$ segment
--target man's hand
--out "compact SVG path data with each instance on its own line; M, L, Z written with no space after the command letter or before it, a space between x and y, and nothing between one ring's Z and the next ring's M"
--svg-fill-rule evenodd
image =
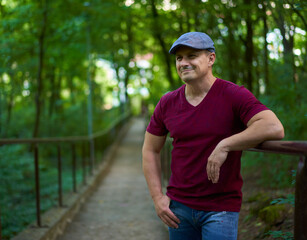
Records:
M225 161L230 151L241 151L256 146L262 142L269 140L281 140L284 136L284 130L282 125L279 120L273 112L269 110L264 110L254 115L248 122L247 127L244 131L240 132L222 140L216 147L211 154L208 159L207 167L207 171L208 179L212 181L213 183L217 183L219 179L220 168Z
M177 228L180 221L169 208L170 200L167 196L163 194L162 190L161 181L161 168L160 153L166 139L166 135L164 136L157 136L153 135L146 131L145 138L143 148L143 169L150 193L154 203L157 214L166 225L173 228Z
M212 183L217 183L219 179L220 169L222 165L225 161L228 155L228 151L225 147L224 149L220 144L218 144L211 154L208 159L206 170L207 170L208 179L212 181Z
M154 203L157 214L163 222L167 225L172 228L178 228L178 223L179 225L180 221L170 209L169 206L170 202L170 198L165 195L160 196L162 197L158 197L154 199Z

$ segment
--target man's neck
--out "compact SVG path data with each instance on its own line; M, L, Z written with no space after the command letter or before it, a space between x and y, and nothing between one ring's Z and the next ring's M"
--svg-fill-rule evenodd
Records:
M199 98L205 97L208 92L214 83L216 79L217 78L212 75L211 76L201 81L195 81L187 82L186 85L185 92L186 98Z

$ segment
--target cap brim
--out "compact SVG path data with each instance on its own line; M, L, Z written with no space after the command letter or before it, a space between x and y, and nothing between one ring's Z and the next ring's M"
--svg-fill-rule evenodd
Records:
M196 48L191 46L187 44L179 44L175 46L170 49L169 52L170 54L174 54L175 56L177 49L183 46L184 46L199 50L207 50L211 52L215 52L215 49L211 48L206 49Z
M195 49L199 49L194 47L193 47L187 44L179 44L175 46L170 49L169 52L171 54L176 54L176 52L178 49L179 48L183 46L189 47ZM201 50L200 48L199 50Z

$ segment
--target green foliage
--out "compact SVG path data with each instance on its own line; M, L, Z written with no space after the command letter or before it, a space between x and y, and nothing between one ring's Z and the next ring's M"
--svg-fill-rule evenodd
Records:
M293 183L294 179L293 174L293 169L297 168L299 158L294 156L290 156L278 154L270 154L251 152L244 152L242 159L242 170L244 174L252 175L255 173L259 173L259 177L257 177L257 183L265 187L276 188L288 188L293 187Z
M21 231L31 223L36 220L35 195L34 160L34 153L29 150L29 145L7 145L1 146L0 157L0 200L2 224L2 230L3 239L9 239ZM57 156L57 144L39 144L39 164L40 186L41 214L58 204L58 179ZM71 144L60 144L61 148L62 168L62 184L63 193L68 193L72 191L73 182L72 173L72 157ZM100 131L111 126L127 109L114 108L101 114L98 122L98 115L96 126ZM82 168L82 145L78 143L76 147L77 164L76 181L77 185L82 184L84 171L89 172L89 164L87 158L86 165L84 170ZM110 144L114 138L114 131L98 139L95 146L101 146L96 153L96 159L102 159L102 153ZM66 131L62 130L64 128L59 128L55 135L58 136L69 134L69 130L76 128L76 126L67 125ZM74 133L84 134L81 130Z
M259 211L259 218L265 222L267 226L273 226L280 223L284 221L284 217L286 213L286 207L283 203L283 205L271 205L264 208Z
M37 117L38 137L56 137L88 134L87 120L88 80L92 81L93 121L94 132L105 128L123 111L121 107L105 110L124 102L123 95L128 98L134 114L138 115L144 105L152 112L160 97L166 93L183 84L177 76L173 56L169 56L167 51L177 37L186 31L205 31L212 37L215 43L217 59L213 69L215 76L247 86L251 85L253 93L277 115L285 127L286 140L307 140L307 96L305 92L307 88L307 71L306 4L304 0L299 0L294 3L277 0L247 3L243 0L233 1L193 1L171 0L169 6L160 0L140 0L128 1L122 0L60 1L9 0L0 2L0 138L32 138ZM10 198L19 200L20 194L30 194L32 187L31 182L25 181L33 176L32 155L25 146L2 146L0 166L1 191L7 191ZM256 153L246 153L242 162L243 170L252 172L261 168L260 184L271 187L282 188L291 186L292 172L298 163L294 157ZM52 147L41 150L42 161L41 170L44 176L48 176L55 183L54 161L55 151ZM109 68L96 64L102 59L109 63ZM54 204L54 200L50 198L42 204L45 206ZM20 182L13 185L9 183L11 177ZM38 82L38 71L41 70L42 82ZM56 189L46 188L46 195ZM19 217L23 219L34 214L30 213ZM15 226L14 233L20 228ZM246 61L250 55L252 61ZM276 39L271 39L275 33ZM68 176L65 182L70 181Z
M6 145L1 147L0 156L1 159L0 164L0 193L1 197L0 201L1 209L3 236L4 239L8 239L25 228L29 224L35 220L36 216L35 208L34 163L34 158L33 153L28 152L28 145ZM56 204L57 194L57 176L56 161L53 159L49 159L42 156L46 155L43 150L48 151L47 149L42 148L39 155L41 160L39 165L41 194L41 207L42 213L49 209ZM63 191L66 192L70 190L72 182L71 177L71 171L66 161L68 156L63 159L63 171L62 175L63 179ZM80 175L81 173L79 169L78 177L78 181L80 184Z
M275 78L275 83L271 90L271 94L269 95L259 97L265 104L273 110L280 119L284 126L285 130L285 139L290 140L305 140L307 137L307 119L306 115L307 111L307 97L305 93L305 89L307 88L307 84L306 81L301 81L296 83L289 81L290 76L288 71L289 67L285 64L275 63L272 68Z
M289 204L293 206L295 205L295 195L293 194L289 194L285 197L287 198L280 198L274 199L273 202L272 200L270 204Z
M275 238L278 239L289 240L293 240L294 238L293 234L290 232L274 231L270 231L268 232L264 235L271 236L275 239Z

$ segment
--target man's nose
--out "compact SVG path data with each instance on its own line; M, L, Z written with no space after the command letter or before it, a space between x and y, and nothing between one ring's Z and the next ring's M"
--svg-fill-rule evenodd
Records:
M180 62L179 61L180 66L187 66L189 63L187 58L183 57Z

